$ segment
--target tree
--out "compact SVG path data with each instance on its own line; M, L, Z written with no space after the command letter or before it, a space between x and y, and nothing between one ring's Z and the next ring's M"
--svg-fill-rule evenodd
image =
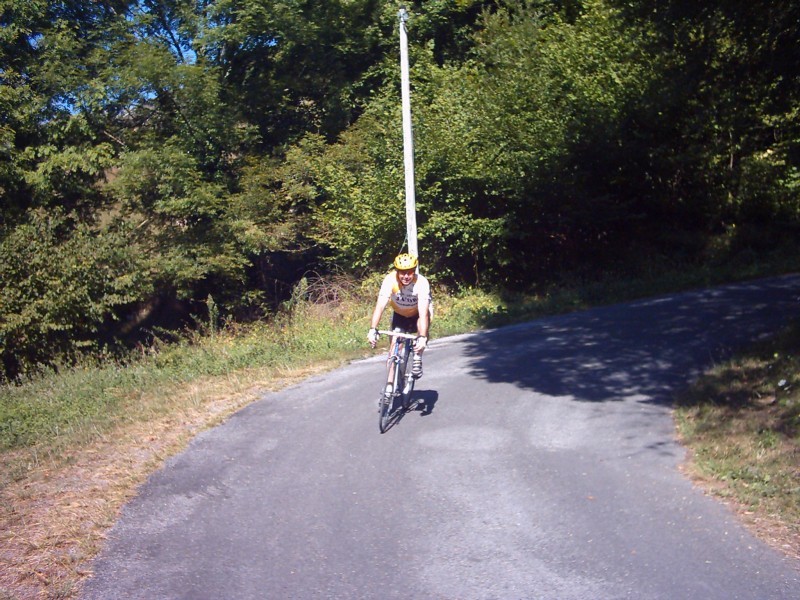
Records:
M429 262L438 273L463 281L514 284L528 281L532 273L544 274L555 266L571 264L589 247L597 247L619 219L624 219L629 199L608 184L597 194L598 173L608 174L609 160L598 159L619 140L619 127L631 104L646 88L653 75L652 60L643 49L639 31L627 29L616 11L597 1L584 3L579 13L573 3L546 14L538 3L511 2L484 14L467 61L438 66L431 50L417 50L413 69L420 238ZM401 165L398 139L387 123L399 123L388 89L378 102L373 102L357 125L323 156L328 170L317 180L323 190L320 222L335 226L325 230L328 243L345 258L355 253L358 264L369 264L392 247L389 239L401 239L402 211L399 199ZM343 156L363 156L359 161L347 160ZM602 143L595 157L589 150ZM368 193L372 203L357 196Z
M31 371L39 365L59 360L67 361L79 351L97 351L101 349L100 334L105 328L106 321L115 317L120 306L128 305L141 298L150 282L142 275L143 271L137 264L139 257L132 232L118 226L99 232L75 221L75 215L67 215L59 210L50 211L36 210L29 214L28 222L17 226L0 241L0 280L14 283L0 287L0 382Z
M800 55L795 41L800 33L800 8L793 2L734 2L707 4L673 0L654 7L646 3L616 2L632 22L649 23L653 33L649 44L664 55L664 71L641 106L640 116L646 127L639 134L639 144L650 146L649 152L639 153L635 168L650 175L650 194L660 199L662 217L675 228L685 228L687 222L696 224L702 232L733 231L738 222L740 232L752 232L751 224L764 231L765 226L794 228L798 225L797 183L798 179L800 127L796 109L800 93L796 69Z

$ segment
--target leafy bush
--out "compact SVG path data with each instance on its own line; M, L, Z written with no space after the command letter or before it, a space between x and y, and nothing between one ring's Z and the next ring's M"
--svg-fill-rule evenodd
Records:
M66 358L78 352L100 349L99 333L104 323L114 318L118 310L142 298L148 292L149 282L139 267L135 247L131 246L129 232L124 229L94 230L83 224L74 225L73 217L53 211L31 213L29 222L16 226L0 241L0 280L14 283L0 287L0 380L8 379L29 371L37 365L51 363L59 357Z

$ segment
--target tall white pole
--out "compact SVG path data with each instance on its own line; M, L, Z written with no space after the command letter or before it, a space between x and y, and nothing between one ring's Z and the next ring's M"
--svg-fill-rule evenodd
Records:
M407 34L405 25L408 18L408 14L405 8L400 8L398 15L399 19L399 27L401 66L402 115L404 151L405 197L408 246L409 252L418 255L415 197L413 141L410 100L410 84Z

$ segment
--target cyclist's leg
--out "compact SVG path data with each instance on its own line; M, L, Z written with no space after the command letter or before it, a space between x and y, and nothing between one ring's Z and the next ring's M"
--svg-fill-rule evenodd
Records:
M405 317L395 312L392 317L391 324L391 330L406 333L416 333L417 321L416 317ZM396 350L403 358L400 370L405 376L407 363L409 357L405 354L406 342L405 338L394 337L392 344L393 351L396 343ZM397 382L397 388L402 391L405 386L405 382ZM396 376L390 373L390 379Z
M391 329L393 330L398 329L405 333L416 333L417 329L417 316L407 317L401 315L397 313L393 313L391 324Z
M415 352L412 361L412 367L411 372L414 378L417 379L421 378L423 374L422 357L422 353Z
M411 358L413 354L411 343L405 338L397 338L400 361L397 366L399 367L397 371L400 379L396 384L396 388L401 394L403 398L404 410L407 406L413 386L413 381L410 366ZM417 320L417 316L407 317L394 313L392 320L391 327L393 331L399 331L405 333L416 333L418 329Z
M387 374L387 379L378 401L378 408L380 423L380 431L384 432L390 416L394 402L394 385L396 366L396 362L393 358L397 350L395 345L400 339L393 336L390 341L386 364Z
M414 351L412 362L412 368L411 373L415 379L421 378L423 374L422 355L424 353L424 349L419 351ZM430 335L430 331L433 313L433 305L429 303L428 320L428 328L427 326L428 335ZM417 325L417 330L419 330L419 325ZM418 321L422 318L418 317Z
M399 329L401 332L408 333L416 333L418 325L417 326L418 316L405 317L394 312L391 323L391 329L395 330Z
M387 357L387 378L386 389L390 394L394 380L394 362L392 358L397 353L397 344L401 340L393 335L390 339L389 349ZM390 329L393 331L396 330L395 320L398 317L397 313L393 313Z
M417 333L419 330L419 315L415 315L407 317L394 313L392 320L392 329L398 328L403 331L409 333ZM412 368L411 372L414 377L418 378L422 376L421 357L414 351L412 361Z
M401 339L393 336L390 341L390 342L386 365L387 371L387 379L385 389L385 393L391 394L393 386L395 374L395 362L393 358L397 351L397 345Z

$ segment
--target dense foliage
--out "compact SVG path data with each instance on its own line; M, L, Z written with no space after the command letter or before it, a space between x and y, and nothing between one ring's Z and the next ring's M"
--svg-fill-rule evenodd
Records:
M179 305L184 312L202 313L210 295L229 317L259 315L284 298L306 271L383 269L405 238L396 2L385 0L135 0L80 1L8 0L0 4L0 282L0 379L12 378L40 364L68 360L76 351L112 349L154 322L162 307ZM570 272L637 268L652 258L695 261L721 245L756 252L796 234L800 223L800 46L800 6L787 0L714 3L601 0L432 0L409 2L419 231L423 265L439 281L520 288Z

